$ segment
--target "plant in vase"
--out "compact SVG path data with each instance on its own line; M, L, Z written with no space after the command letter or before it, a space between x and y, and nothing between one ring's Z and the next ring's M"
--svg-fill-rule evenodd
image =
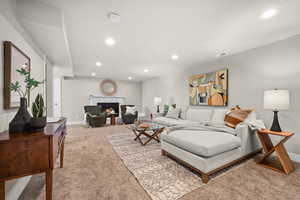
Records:
M34 103L32 105L32 116L33 116L31 120L31 128L34 130L40 130L45 127L47 122L46 117L44 114L45 109L44 102L43 98L41 94L38 94L36 98Z
M40 84L43 84L43 81L38 81L30 77L29 67L23 67L15 71L25 78L24 79L25 86L22 87L22 86L19 81L10 84L10 90L13 92L17 92L20 97L20 105L19 109L14 117L9 124L9 132L11 133L26 132L30 130L31 116L28 111L27 108L27 97L33 89L37 88Z

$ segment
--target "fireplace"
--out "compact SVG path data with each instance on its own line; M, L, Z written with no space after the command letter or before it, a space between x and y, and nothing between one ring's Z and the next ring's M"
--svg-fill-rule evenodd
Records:
M97 103L97 105L102 107L102 111L106 111L104 110L108 109L112 108L119 117L119 103L117 102L100 102L102 103Z

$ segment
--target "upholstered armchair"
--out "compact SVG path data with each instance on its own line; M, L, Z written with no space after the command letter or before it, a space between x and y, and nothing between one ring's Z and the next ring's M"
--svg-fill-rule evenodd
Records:
M107 115L106 117L106 112L102 112L102 110L101 106L84 106L84 110L86 115L86 121L89 126L94 127L100 127L105 125L106 123Z
M126 110L127 106L130 107L136 107L133 105L122 105L120 106L121 108L121 115L123 123L128 124L133 124L138 117L138 111L134 111L136 112L134 114L126 113Z

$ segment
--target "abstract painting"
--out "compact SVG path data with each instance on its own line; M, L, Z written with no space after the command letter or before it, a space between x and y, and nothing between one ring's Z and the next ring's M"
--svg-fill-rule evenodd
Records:
M199 105L218 106L226 106L228 102L228 70L226 69L208 73L199 74L191 76L188 80L189 84L189 97L190 105L195 105L195 106Z

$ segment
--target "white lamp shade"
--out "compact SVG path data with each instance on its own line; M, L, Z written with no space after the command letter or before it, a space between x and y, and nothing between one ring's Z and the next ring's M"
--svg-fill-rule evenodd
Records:
M264 92L264 107L265 109L280 110L285 110L289 108L290 100L289 90L268 90Z
M160 97L154 97L154 105L160 105L162 101L162 98Z

